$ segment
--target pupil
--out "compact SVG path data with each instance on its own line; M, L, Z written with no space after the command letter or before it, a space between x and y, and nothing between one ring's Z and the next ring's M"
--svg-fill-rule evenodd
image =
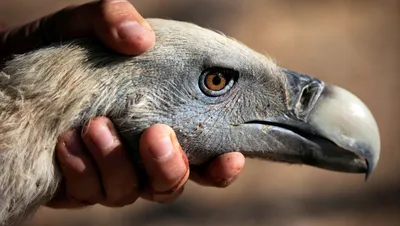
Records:
M221 82L221 77L218 75L216 76L212 79L213 84L215 85L219 85Z

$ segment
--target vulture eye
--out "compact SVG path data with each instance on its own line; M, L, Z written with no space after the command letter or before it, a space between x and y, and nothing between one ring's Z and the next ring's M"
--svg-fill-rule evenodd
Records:
M214 69L209 69L203 72L201 76L199 81L201 90L207 95L212 96L219 96L224 94L232 88L235 82L238 73L235 71L226 69L216 68L212 68Z

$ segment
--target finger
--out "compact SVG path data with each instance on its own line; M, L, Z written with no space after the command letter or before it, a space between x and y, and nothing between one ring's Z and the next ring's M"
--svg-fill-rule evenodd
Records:
M83 139L98 166L100 172L105 195L105 200L101 204L108 206L123 206L131 204L136 201L139 195L138 186L138 182L134 168L123 148L116 132L110 120L104 117L98 117L92 120L91 120L83 131Z
M201 185L208 186L219 187L223 188L228 186L234 182L243 168L245 163L245 159L242 153L236 152L228 153L219 156L207 165L192 170L190 177L190 179Z
M144 53L154 45L155 41L155 35L150 26L137 11L130 2L123 0L104 0L100 12L101 13L100 18L105 22L97 24L99 26L94 26L95 32L100 39L110 47L121 53L129 55L134 53L134 55Z
M12 54L24 53L33 49L56 42L65 41L71 39L84 37L92 35L96 35L107 45L116 51L123 54L134 55L143 53L153 46L155 42L155 35L148 24L128 1L122 0L105 0L87 3L83 5L65 8L53 14L22 26L0 32L0 58L6 57Z
M92 159L90 157L81 140L80 135L77 131L73 130L68 132L59 139L56 145L56 151L57 159L64 177L65 189L65 194L60 193L65 197L59 197L58 202L59 206L63 204L75 206L80 204L85 205L95 204L103 199L102 189L100 183L98 173ZM57 203L56 200L53 201Z
M170 201L179 196L182 191L183 187L187 180L189 175L189 171L188 162L186 156L183 152L178 142L174 131L166 125L156 124L145 130L140 139L140 151L145 169L149 178L149 186L151 186L152 195L143 195L143 198L158 202L163 202Z

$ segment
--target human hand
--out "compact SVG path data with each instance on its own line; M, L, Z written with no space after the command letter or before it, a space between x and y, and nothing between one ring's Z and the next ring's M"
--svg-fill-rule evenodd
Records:
M56 146L57 159L64 177L62 188L58 194L47 206L57 208L75 208L99 203L106 206L123 206L135 202L138 197L161 203L172 201L180 195L188 178L204 186L225 187L231 184L237 177L244 165L244 156L240 153L229 153L218 157L208 164L194 169L189 173L188 161L180 146L173 130L165 125L153 125L144 132L140 141L140 150L144 167L148 176L148 184L140 186L147 189L140 190L137 171L129 160L121 142L110 120L103 117L98 117L91 120L82 131L69 131L61 136ZM13 54L23 53L39 47L63 40L91 36L95 36L112 49L122 54L133 55L141 54L151 48L155 42L155 35L148 24L128 1L118 0L103 0L65 9L36 21L23 26L11 29L0 31L0 60L5 59Z

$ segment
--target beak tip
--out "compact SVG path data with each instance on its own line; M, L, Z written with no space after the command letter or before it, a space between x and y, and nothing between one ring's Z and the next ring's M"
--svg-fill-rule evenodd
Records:
M369 168L365 176L365 182L368 182L368 178L369 179L372 172L371 170L370 172Z
M368 166L367 171L365 175L365 182L367 182L372 172L371 168Z
M370 177L370 176L375 169L377 165L378 160L372 157L371 158L367 158L366 160L367 166L367 171L366 173L365 180L367 183L367 181Z

